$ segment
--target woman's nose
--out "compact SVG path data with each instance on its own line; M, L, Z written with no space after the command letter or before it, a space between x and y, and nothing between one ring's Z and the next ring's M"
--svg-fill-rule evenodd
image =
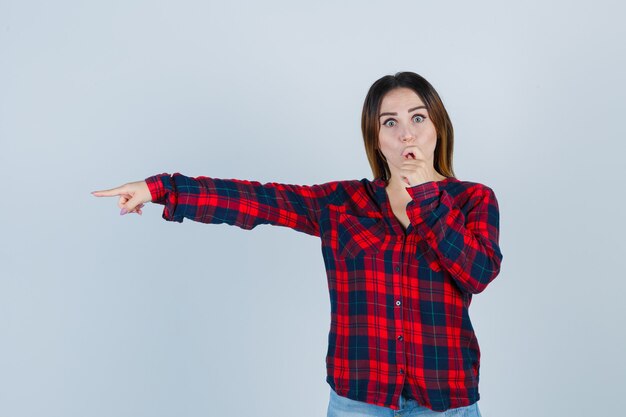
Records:
M414 139L415 139L415 132L413 128L413 127L408 124L400 124L398 127L399 136L402 142L408 142Z
M404 132L401 137L402 142L408 142L413 140L414 139L414 135L407 131L408 132Z

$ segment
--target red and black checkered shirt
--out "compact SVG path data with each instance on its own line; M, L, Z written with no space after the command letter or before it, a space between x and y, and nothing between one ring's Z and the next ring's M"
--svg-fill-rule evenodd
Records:
M480 350L468 313L473 294L480 293L499 273L502 256L499 246L499 210L493 189L479 183L459 180L453 177L405 187L412 198L405 208L411 224L405 229L393 213L383 179L344 180L312 185L299 185L204 177L190 177L177 173L165 173L145 178L154 202L165 205L162 216L167 221L182 222L184 218L205 223L224 223L248 229L264 224L287 227L321 238L330 297L331 319L326 360L328 383L340 396L397 410L401 393L436 412L470 405L481 399L478 391Z

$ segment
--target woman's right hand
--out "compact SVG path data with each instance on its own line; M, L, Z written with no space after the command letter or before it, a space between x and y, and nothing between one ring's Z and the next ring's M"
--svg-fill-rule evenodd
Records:
M118 206L121 210L120 215L135 212L140 215L142 214L141 208L144 206L144 203L152 201L152 196L145 180L125 184L118 187L106 190L94 191L93 190L92 195L99 197L120 196L118 202Z

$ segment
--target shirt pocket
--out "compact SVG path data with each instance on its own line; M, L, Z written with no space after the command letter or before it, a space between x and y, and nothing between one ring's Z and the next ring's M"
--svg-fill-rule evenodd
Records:
M428 266L432 270L436 272L441 272L441 267L440 262L438 258L433 250L425 240L421 239L417 241L416 247L415 257L419 264L423 266Z
M359 216L342 211L338 211L334 213L338 244L338 256L341 258L354 258L378 253L382 248L385 238L386 231L384 221L381 217L375 217Z

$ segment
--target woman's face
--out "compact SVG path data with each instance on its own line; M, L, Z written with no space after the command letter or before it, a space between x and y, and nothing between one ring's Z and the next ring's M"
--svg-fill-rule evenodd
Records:
M425 105L421 99L412 89L401 87L390 91L382 98L379 121L379 147L386 159L393 177L402 163L402 153L407 146L414 145L421 149L426 159L432 166L437 139L436 128L430 118Z

